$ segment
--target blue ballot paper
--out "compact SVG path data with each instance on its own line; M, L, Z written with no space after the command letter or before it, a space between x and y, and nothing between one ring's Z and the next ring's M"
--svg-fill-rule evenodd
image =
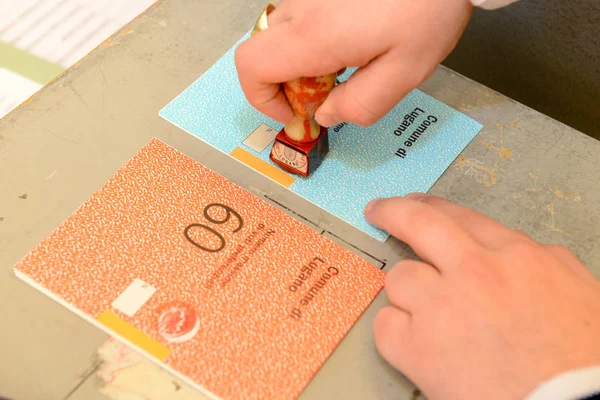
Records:
M329 152L317 170L307 178L284 172L269 159L272 141L282 125L254 109L247 101L240 86L234 61L235 46L250 36L246 35L204 74L159 112L160 116L173 124L285 186L290 190L381 241L385 241L390 235L369 224L364 216L364 208L374 198L402 196L412 192L427 192L453 161L482 128L481 124L418 90L414 90L377 123L367 128L344 123L329 129ZM348 69L339 79L344 82L356 69Z

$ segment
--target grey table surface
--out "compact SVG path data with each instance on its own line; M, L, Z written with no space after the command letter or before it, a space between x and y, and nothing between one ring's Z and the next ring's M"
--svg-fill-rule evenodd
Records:
M249 0L224 1L168 0L154 6L25 103L0 121L0 335L0 394L16 400L103 399L102 395L90 389L92 373L97 366L95 352L108 336L14 277L11 267L70 214L152 137L157 137L275 205L368 260L387 269L399 260L414 255L395 239L379 242L159 118L157 112L222 56L251 27L264 4ZM484 124L483 130L454 162L430 191L485 213L514 228L522 230L541 242L562 244L570 248L596 275L600 277L600 142L586 136L473 81L440 67L420 89ZM388 302L383 291L308 386L301 398L411 399L414 387L375 353L371 328L376 311Z

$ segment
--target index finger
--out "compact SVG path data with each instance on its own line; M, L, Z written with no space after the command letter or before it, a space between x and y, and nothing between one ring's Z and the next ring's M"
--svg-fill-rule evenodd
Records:
M402 197L396 197L387 199L379 199L370 203L365 210L365 215L369 222L409 245L419 257L438 268L441 272L456 267L461 264L471 255L475 252L485 250L467 232L448 215L428 204Z

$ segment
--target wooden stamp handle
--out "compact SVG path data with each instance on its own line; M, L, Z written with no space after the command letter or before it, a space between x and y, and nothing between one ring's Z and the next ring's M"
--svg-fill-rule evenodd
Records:
M284 126L285 134L293 141L299 143L309 143L318 139L321 129L314 117L317 110L323 103L336 84L337 76L343 73L346 69L342 69L341 71L317 77L303 77L286 82L282 84L285 95L294 113L294 119ZM269 3L262 12L252 32L252 35L268 28L268 16L275 8L275 4Z

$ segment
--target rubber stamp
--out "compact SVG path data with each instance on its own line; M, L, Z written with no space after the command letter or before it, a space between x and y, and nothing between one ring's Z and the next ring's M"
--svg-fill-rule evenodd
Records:
M337 76L345 71L341 70L330 74L314 77L303 77L282 83L282 87L286 97L294 113L294 118L276 135L270 154L270 159L285 171L306 177L313 173L319 167L329 150L328 129L319 125L314 118L317 110L323 103L336 84ZM274 5L269 3L262 12L252 32L253 35L268 28L267 18L269 13L275 9Z

